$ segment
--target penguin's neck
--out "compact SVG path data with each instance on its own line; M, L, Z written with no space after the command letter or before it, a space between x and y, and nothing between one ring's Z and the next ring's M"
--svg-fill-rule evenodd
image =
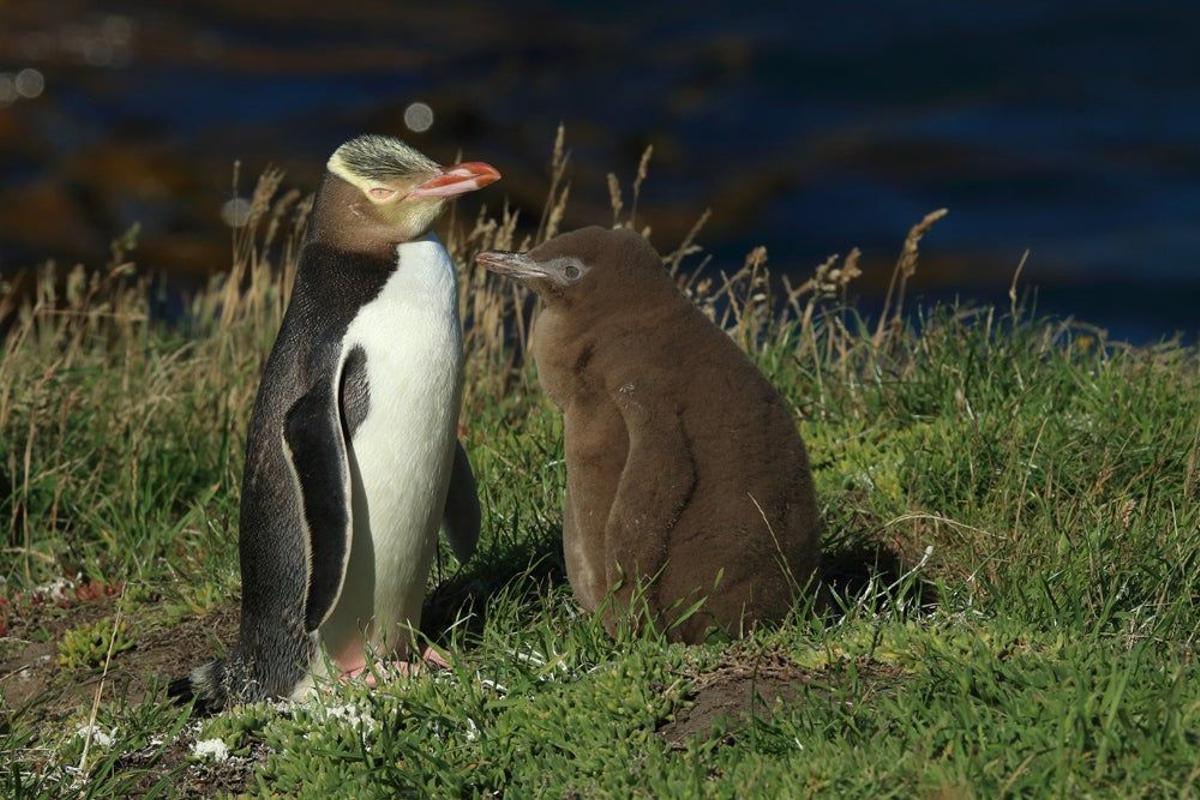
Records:
M455 265L439 238L433 232L427 232L421 238L397 245L394 249L394 271L388 281L389 288L399 292L413 302L430 305L434 308L444 308L457 318L457 278Z

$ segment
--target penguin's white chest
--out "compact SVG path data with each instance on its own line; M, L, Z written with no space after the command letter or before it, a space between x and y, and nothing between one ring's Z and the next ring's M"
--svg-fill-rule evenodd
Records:
M335 657L365 642L378 648L404 647L409 627L417 627L445 504L452 461L461 391L462 350L453 264L441 244L431 238L399 247L399 265L378 296L362 308L348 327L344 340L343 359L357 346L364 351L369 406L348 447L351 473L353 535L347 573L337 605L321 629L322 639Z

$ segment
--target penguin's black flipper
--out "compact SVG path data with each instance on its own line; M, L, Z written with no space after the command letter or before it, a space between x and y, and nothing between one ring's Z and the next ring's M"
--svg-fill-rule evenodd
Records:
M461 442L456 442L452 470L443 521L443 531L455 556L461 564L467 562L475 551L480 533L481 514L476 485L471 466Z
M340 593L345 576L351 543L351 493L348 461L339 406L332 377L324 377L294 403L287 413L284 422L284 444L299 485L305 526L309 541L309 578L305 606L306 632L316 630L332 610Z

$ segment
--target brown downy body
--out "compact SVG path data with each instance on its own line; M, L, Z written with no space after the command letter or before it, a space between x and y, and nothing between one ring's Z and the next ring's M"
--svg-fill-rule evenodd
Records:
M653 248L637 233L592 227L557 237L526 254L486 253L479 260L491 270L520 279L540 295L544 304L530 343L543 388L564 414L568 482L564 524L564 549L570 582L581 604L592 611L612 592L617 610L629 605L636 583L648 584L642 596L671 639L697 643L714 626L736 637L759 621L783 618L819 566L820 526L807 455L787 406L746 355L678 289ZM675 626L676 620L706 595L702 609Z

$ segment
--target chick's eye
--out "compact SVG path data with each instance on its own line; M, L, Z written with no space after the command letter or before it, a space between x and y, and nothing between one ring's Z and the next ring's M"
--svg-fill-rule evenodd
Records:
M396 192L395 190L385 187L374 187L369 190L370 197L378 201L386 200L393 196Z
M576 279L579 275L579 268L572 264L571 265L567 265L564 271L565 276L569 279L572 280Z

